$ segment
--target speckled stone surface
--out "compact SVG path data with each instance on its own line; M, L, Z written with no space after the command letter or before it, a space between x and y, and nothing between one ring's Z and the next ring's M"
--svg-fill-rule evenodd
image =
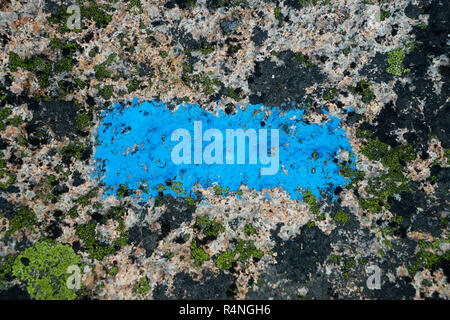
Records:
M0 0L0 299L32 299L43 296L83 299L446 299L450 298L449 275L450 98L449 81L449 0L403 0L399 1L341 0L230 1L224 0L138 0L118 1ZM332 116L340 120L355 156L342 151L332 159L349 183L323 192L320 197L304 192L302 201L294 198L281 187L258 191L244 185L236 192L219 185L186 191L174 181L162 181L158 196L143 199L141 190L121 186L113 195L92 173L95 168L96 139L104 111L119 102L128 109L136 96L140 102L155 99L174 109L183 102L201 106L207 112L232 114L250 104L263 104L268 108L303 109L303 122L318 125ZM60 256L77 262L80 273L80 288L64 288L70 274L61 275ZM80 10L80 28L69 29L67 7L75 3ZM380 287L371 287L369 265L380 270ZM53 284L43 289L46 280Z

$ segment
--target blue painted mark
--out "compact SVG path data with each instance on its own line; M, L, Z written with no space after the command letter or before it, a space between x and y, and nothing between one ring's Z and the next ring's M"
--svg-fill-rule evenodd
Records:
M231 192L238 191L241 183L259 191L265 188L269 189L280 186L294 199L302 199L301 190L310 190L316 197L320 197L320 190L334 190L337 186L348 184L350 180L339 175L339 165L333 161L341 149L351 152L351 147L343 129L339 128L340 120L330 114L329 120L320 124L306 124L301 117L305 110L296 109L284 112L277 108L266 108L262 105L248 105L245 110L240 109L232 116L219 111L217 115L204 111L197 105L183 104L174 112L168 109L163 103L152 100L139 104L135 97L130 108L117 104L103 114L103 119L97 134L97 145L95 155L97 167L93 175L101 180L108 187L106 195L115 193L121 185L125 185L130 189L135 190L141 187L143 200L158 194L158 186L164 185L167 180L181 183L188 196L194 184L198 183L205 188L217 184ZM182 128L187 129L193 138L195 121L202 121L203 129L214 128L223 132L224 136L226 129L279 129L279 156L280 168L275 175L261 175L261 165L246 164L174 164L171 158L171 151L178 142L170 140L174 130ZM176 195L169 187L165 192L169 194ZM194 146L192 142L192 154ZM225 138L223 144L225 149ZM203 148L208 144L204 143Z

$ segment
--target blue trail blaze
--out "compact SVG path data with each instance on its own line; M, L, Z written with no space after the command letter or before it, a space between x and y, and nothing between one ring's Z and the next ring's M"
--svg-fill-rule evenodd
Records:
M217 116L201 109L198 105L183 104L175 111L169 110L162 102L147 101L139 105L135 99L131 107L125 107L118 104L106 111L98 131L95 157L97 168L94 174L106 184L108 195L117 191L120 185L126 185L128 189L135 190L144 187L143 200L158 194L158 186L164 185L167 180L181 183L188 196L195 183L199 183L204 188L217 184L230 191L238 191L241 183L258 191L281 186L294 199L302 199L301 190L310 190L316 197L320 197L320 191L346 184L350 181L339 174L339 165L333 160L341 149L351 152L351 147L343 129L339 128L340 119L330 115L329 120L321 124L306 124L302 118L303 110L283 111L277 108L266 108L262 105L248 105L245 110L238 109L234 115L229 115L219 111ZM190 131L192 160L194 157L194 121L202 121L203 133L208 129L219 129L223 136L223 153L225 159L226 129L253 129L257 132L261 129L268 129L267 141L270 147L270 129L279 129L279 171L273 175L261 175L261 168L268 165L249 164L247 151L245 164L196 164L174 164L171 159L171 151L178 141L171 141L171 136L174 130L182 128ZM175 195L174 191L168 188L165 192ZM203 149L211 142L203 141Z

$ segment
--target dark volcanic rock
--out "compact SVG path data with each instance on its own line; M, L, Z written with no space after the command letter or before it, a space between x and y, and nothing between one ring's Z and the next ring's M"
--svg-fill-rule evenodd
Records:
M251 104L262 104L273 107L280 107L284 106L288 108L290 103L295 102L303 102L306 94L306 89L316 83L323 81L324 77L317 66L307 64L297 60L295 54L291 51L279 52L279 58L283 61L283 65L278 66L276 62L268 58L264 61L255 63L255 71L248 81L251 93L249 99Z
M277 244L274 249L277 254L277 268L279 272L288 278L296 281L303 282L308 280L310 274L314 274L317 270L320 264L322 264L331 252L330 241L329 237L325 235L322 231L316 227L311 227L305 226L301 228L301 234L290 240L283 243L281 239L277 237Z

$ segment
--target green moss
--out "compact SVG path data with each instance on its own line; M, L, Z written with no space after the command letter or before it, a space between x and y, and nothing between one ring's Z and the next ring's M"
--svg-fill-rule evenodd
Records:
M108 273L108 274L112 276L118 275L117 274L119 270L120 269L116 266L114 266L106 272Z
M318 206L316 198L312 193L311 190L307 190L303 192L302 191L303 199L302 197L303 202L304 202L309 205L311 209L314 214L318 214L320 213L320 209L319 211Z
M378 140L378 138L374 139L369 138L367 143L361 147L361 152L371 160L376 161L381 161L386 170L380 175L369 180L369 187L367 191L370 195L369 199L360 199L360 203L364 209L375 212L379 212L383 206L389 209L389 205L387 200L389 197L402 192L410 192L409 182L404 176L402 172L404 166L409 162L415 159L416 155L412 147L408 145L391 148L386 144Z
M350 92L355 93L353 94L357 93L362 97L362 101L365 103L369 103L376 98L374 94L371 90L370 88L371 84L369 82L365 81L359 81L355 87L350 86L349 88L348 88Z
M126 212L125 208L120 206L113 206L108 210L107 217L109 219L115 219L113 220L121 219L123 218Z
M0 182L0 189L6 189L8 188L15 183L16 179L16 176L10 172L4 169L0 169L0 180L5 180L5 176L6 178L6 182Z
M380 13L380 20L383 21L388 18L390 17L391 13L388 11L382 10L381 8L379 15Z
M425 22L421 22L416 26L419 28L423 30L427 29L428 27L428 26Z
M96 197L98 192L98 188L92 188L88 193L82 196L77 199L77 203L81 205L86 206L89 202L90 199Z
M105 86L99 90L98 95L99 96L103 97L103 99L108 100L113 96L113 86L111 85L107 85Z
M333 263L339 264L341 259L341 257L340 256L335 254L331 254L329 258L329 261Z
M18 212L13 216L9 222L9 228L6 234L8 236L12 235L13 234L17 231L21 229L30 227L37 224L37 218L34 212L34 211L29 208L24 206L24 207L19 208Z
M128 232L125 231L126 227L124 222L121 218L119 221L119 225L117 229L118 232L119 230L119 236L118 238L114 240L114 246L120 248L128 244L128 236L129 238Z
M257 249L252 241L245 241L241 239L237 239L237 244L234 249L228 249L224 252L219 255L214 261L217 267L222 271L230 269L234 263L238 262L238 261L242 263L243 268L246 268L250 262L251 258L257 259L261 259L264 254L263 251Z
M68 214L71 218L75 219L74 218L78 217L78 215L77 206L72 207L68 212Z
M446 261L450 260L450 250L442 251L439 246L439 242L448 242L448 240L441 240L432 243L425 241L419 242L419 250L414 257L413 262L409 265L408 270L409 274L413 277L417 271L431 268L437 264Z
M219 233L223 232L226 230L225 229L221 223L215 221L215 219L211 219L207 216L203 216L205 217L197 218L194 227L200 230L205 236L210 237L217 237Z
M135 291L141 295L144 296L150 289L150 281L148 277L143 277L141 278L140 278L135 287Z
M174 253L173 252L169 252L164 255L166 259L172 259L170 258L174 257Z
M389 66L387 67L386 72L393 75L400 76L404 75L406 73L410 72L410 69L404 68L403 63L403 61L406 55L405 51L401 49L397 49L388 53L388 57L387 61Z
M68 20L68 18L72 15L66 12L68 7L64 5L61 6L59 6L55 13L52 14L51 17L49 17L48 21L52 24L65 24Z
M252 241L245 241L241 239L237 239L238 243L236 247L235 252L238 256L237 260L241 262L245 268L248 264L249 263L251 258L260 259L264 255L263 251L257 249Z
M96 239L96 233L95 229L96 227L96 223L94 220L90 220L88 223L79 225L77 226L76 231L77 236L84 242L84 245L91 258L96 259L100 261L106 256L112 254L116 251L113 246L100 243L100 241Z
M361 149L361 153L371 160L375 160L375 161L379 160L385 156L387 154L389 147L388 145L380 141L379 141L378 137L374 140L370 138L368 139L368 143L362 146Z
M77 115L76 122L76 129L80 132L84 131L87 128L92 125L91 116L85 113L80 113Z
M235 253L230 249L227 249L227 250L219 255L215 261L214 261L217 267L222 271L230 269L233 265L234 261L234 257Z
M199 50L202 54L207 55L213 52L214 52L214 46L212 44L205 41L201 43Z
M127 8L128 11L131 11L134 7L139 13L143 13L142 5L140 1L141 0L129 0Z
M349 220L349 216L350 215L346 214L342 209L338 211L334 217L334 220L338 222L340 222L344 224Z
M64 57L55 63L54 68L54 69L56 73L69 72L73 69L74 63L72 57L68 56Z
M0 260L0 290L8 289L11 285L10 281L12 277L12 271L15 258L15 255L7 255L9 256L1 257Z
M98 49L96 48L94 48L90 50L88 55L90 56L88 57L94 58L98 53Z
M325 100L329 100L333 99L334 95L337 93L337 89L333 88L332 88L328 90L323 94L323 99Z
M350 269L354 268L355 264L355 262L352 258L351 260L348 260L345 264L345 268L346 270L350 270Z
M281 8L278 7L274 9L274 15L277 20L280 16L281 14Z
M116 193L119 199L127 196L130 195L131 190L129 189L127 185L123 184L121 185L120 185Z
M127 85L127 89L129 94L130 93L136 91L139 87L140 84L139 81L140 80L135 79L131 80Z
M198 247L197 243L198 242L194 239L191 244L190 248L191 252L191 258L194 260L194 264L198 267L200 267L201 266L203 262L207 261L209 258L209 256L202 248Z
M9 58L9 67L10 71L14 72L18 71L18 68L22 68L26 69L27 68L27 64L26 64L24 59L23 59L17 54L13 52L11 52Z
M444 152L444 156L446 159L446 161L449 165L450 163L450 149L445 149Z
M246 224L244 228L244 232L247 236L251 236L252 235L257 234L257 232L255 228L254 228L252 224Z
M308 56L303 54L299 52L300 53L296 53L295 56L296 62L297 60L300 64L304 64L308 67L312 67L313 65L313 64L310 60Z
M229 187L225 188L227 189L221 187L220 185L216 185L215 187L214 185L214 190L215 194L219 196L219 195L223 195L225 196L229 191Z
M299 3L304 7L311 6L311 5L313 6L319 3L320 0L298 0Z
M70 266L79 264L80 258L69 245L57 244L47 241L39 241L33 247L25 249L15 260L13 267L13 275L23 282L27 284L27 290L31 297L38 300L72 300L77 297L76 293L67 287L67 280L69 276L66 269Z
M108 71L107 71L105 62L101 64L94 66L95 76L97 80L102 81L106 79L111 77L112 73Z
M51 77L52 67L52 62L45 58L41 56L35 56L28 58L22 59L21 57L12 51L10 54L9 69L14 72L21 68L25 69L36 74L36 77L40 86L44 88L48 87L50 85L49 78Z
M234 89L228 88L227 89L228 96L238 102L241 100L242 100L239 96Z
M96 25L99 27L104 28L109 24L112 19L110 15L106 13L105 8L107 7L96 5L98 4L93 1L88 1L86 5L81 6L80 11L82 18L90 19L96 22Z
M73 158L76 159L81 159L84 149L83 145L79 142L70 142L67 146L63 148L61 153L62 153L63 158L67 159L68 160Z

